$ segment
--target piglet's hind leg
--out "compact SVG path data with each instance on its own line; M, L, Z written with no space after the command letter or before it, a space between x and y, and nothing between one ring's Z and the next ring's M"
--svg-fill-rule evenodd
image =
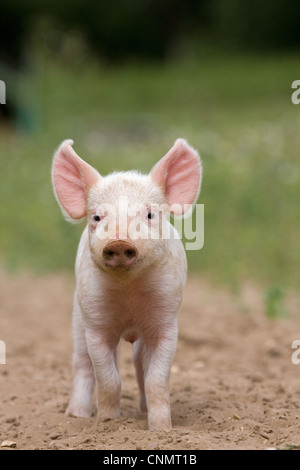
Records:
M79 417L90 417L92 414L93 401L92 401L95 379L92 363L88 352L85 334L85 328L82 321L80 309L75 294L73 316L73 335L74 343L73 366L73 386L72 393L69 404L66 411L66 414Z

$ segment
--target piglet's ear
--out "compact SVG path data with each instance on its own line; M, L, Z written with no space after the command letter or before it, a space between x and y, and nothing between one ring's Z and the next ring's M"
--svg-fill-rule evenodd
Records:
M197 151L190 147L184 139L177 139L174 145L169 151L152 169L150 173L151 178L154 183L162 188L172 212L176 215L180 215L189 212L199 195L202 172L200 159Z
M87 196L90 188L98 182L101 178L100 174L91 166L81 159L72 148L73 140L65 140L60 146L54 156L52 170L52 180L55 194L58 202L65 216L74 220L78 220L82 218L86 215L86 208Z

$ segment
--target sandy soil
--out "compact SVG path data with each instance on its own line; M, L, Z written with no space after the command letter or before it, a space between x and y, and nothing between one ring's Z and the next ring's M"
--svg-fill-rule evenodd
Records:
M300 339L300 298L296 296L288 299L289 318L275 321L266 318L263 312L263 296L253 285L245 285L240 293L234 295L210 286L200 279L189 279L184 300L179 316L179 340L171 378L171 397L173 428L171 432L151 432L147 430L146 416L138 412L138 391L131 356L131 344L123 343L121 349L120 371L122 379L121 418L95 426L94 419L71 418L64 415L70 392L72 347L71 324L71 312L74 278L64 276L36 277L24 274L13 278L0 271L0 339L6 343L6 364L0 364L0 444L6 440L14 442L15 449L103 449L107 450L126 449L185 449L236 449L297 448L300 444L299 426L300 398L300 365L294 365L291 360L293 340Z

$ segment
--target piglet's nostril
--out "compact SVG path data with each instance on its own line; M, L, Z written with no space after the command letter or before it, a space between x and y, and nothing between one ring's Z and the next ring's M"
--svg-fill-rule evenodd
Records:
M132 257L136 256L136 251L133 249L128 249L126 250L125 250L124 254L125 252L125 254L128 258L132 258Z

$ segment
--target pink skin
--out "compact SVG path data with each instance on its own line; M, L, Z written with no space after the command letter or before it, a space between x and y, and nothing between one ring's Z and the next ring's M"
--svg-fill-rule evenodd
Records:
M101 421L119 416L120 410L121 381L118 370L118 346L121 338L133 343L133 357L140 394L140 409L148 413L148 429L169 429L171 425L169 382L170 370L177 344L177 313L182 299L187 269L185 253L180 239L165 239L158 237L154 239L130 238L130 230L121 234L118 226L116 233L109 232L111 221L116 219L116 215L127 216L128 228L133 222L145 233L150 227L158 232L158 214L148 217L149 207L160 204L177 205L173 212L179 215L195 203L199 192L201 177L201 168L199 156L184 140L178 139L168 153L154 167L148 176L133 172L119 173L103 177L92 167L83 161L72 149L72 140L64 141L55 155L52 170L52 178L56 198L64 214L73 221L87 216L87 226L81 237L76 260L76 289L74 297L73 320L74 349L73 364L73 390L66 413L70 415L89 417L92 412L92 399L95 382L97 386L97 419ZM142 209L137 213L127 213L126 208L138 203Z

